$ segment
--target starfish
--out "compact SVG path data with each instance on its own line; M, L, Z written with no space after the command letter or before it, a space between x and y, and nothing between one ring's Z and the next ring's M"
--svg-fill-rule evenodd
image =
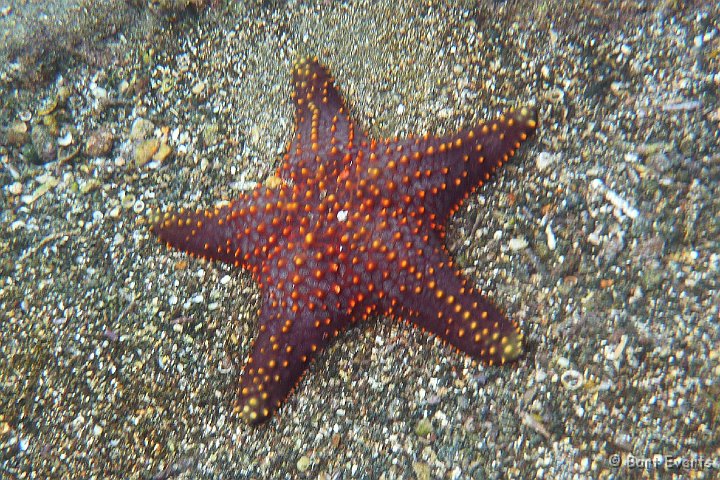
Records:
M250 271L262 294L258 333L241 375L235 411L250 424L260 424L282 405L307 370L310 361L347 327L378 314L413 324L467 355L492 365L514 361L522 354L522 334L515 322L507 320L456 268L444 244L446 221L470 193L490 179L493 173L511 158L536 127L535 113L525 108L510 111L494 120L446 137L423 136L377 141L356 128L329 72L314 59L304 59L293 66L295 132L272 185L260 185L226 205L194 212L181 209L155 217L152 230L162 241L193 256L227 263Z

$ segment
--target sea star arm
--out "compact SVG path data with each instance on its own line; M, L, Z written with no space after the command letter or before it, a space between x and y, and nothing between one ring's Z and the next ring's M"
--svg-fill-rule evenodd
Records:
M426 242L409 240L407 251L398 257L397 273L390 290L391 304L387 311L395 316L413 323L470 356L490 364L504 364L515 360L522 354L522 335L516 323L508 320L454 267L451 259L434 232L428 231Z
M438 138L428 136L388 143L386 147L386 167L397 170L395 177L400 179L396 187L413 206L426 212L436 228L442 230L444 222L473 191L490 179L494 172L513 156L523 142L531 136L537 125L535 113L526 108L512 109L495 120L463 131L455 135Z
M344 327L343 320L347 321L346 316L329 315L324 311L320 310L313 312L305 308L299 308L278 289L270 289L268 294L264 296L263 306L259 315L259 334L255 340L241 376L237 403L235 409L243 419L252 424L257 424L267 420L292 392L308 368L315 355L324 349L332 338Z
M280 171L280 176L297 184L312 183L319 179L337 177L344 165L351 161L352 156L347 154L366 138L363 133L358 131L350 119L348 110L341 97L329 72L315 59L304 59L293 66L293 82L294 90L292 96L296 108L295 117L295 131Z
M152 220L151 231L169 246L184 251L195 257L222 262L245 268L250 268L256 273L267 251L276 243L279 232L279 205L283 205L284 190L275 190L268 188L258 188L248 195L242 194L230 204L212 209L191 211L183 209L170 210Z

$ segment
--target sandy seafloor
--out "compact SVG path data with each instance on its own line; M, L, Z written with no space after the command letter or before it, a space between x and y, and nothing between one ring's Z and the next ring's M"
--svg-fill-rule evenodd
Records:
M720 287L719 8L715 2L395 1L213 3L198 14L156 19L153 27L131 20L153 14L139 9L106 40L78 54L78 41L58 36L60 68L45 85L14 62L4 64L1 79L0 348L0 478L325 478L716 478L720 464ZM161 246L147 230L152 207L212 205L272 176L291 134L293 118L289 77L293 60L315 54L331 69L358 123L375 137L449 132L494 116L512 105L533 105L541 116L538 134L493 181L471 197L449 223L448 246L462 268L525 331L527 352L515 367L489 368L462 357L421 332L383 317L345 333L315 362L293 396L265 426L249 428L232 413L236 382L255 331L260 296L248 273L195 260ZM60 142L53 161L35 164L20 122L30 129L42 122ZM92 159L86 147L100 128L112 135L113 149ZM155 137L173 150L167 158L147 161L137 150ZM1 11L4 23L37 3L15 2ZM112 3L99 2L89 13L94 19L110 18Z

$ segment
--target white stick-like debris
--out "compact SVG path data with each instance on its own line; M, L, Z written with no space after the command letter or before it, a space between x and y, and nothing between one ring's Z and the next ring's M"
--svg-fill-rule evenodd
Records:
M597 178L590 183L591 187L602 193L607 201L618 211L624 215L634 220L639 216L639 211L626 200L605 185L601 179Z

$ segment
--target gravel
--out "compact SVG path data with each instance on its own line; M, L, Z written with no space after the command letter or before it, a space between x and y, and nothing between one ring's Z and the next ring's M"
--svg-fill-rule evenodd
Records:
M188 2L160 14L138 2L122 2L129 12L98 1L92 15L119 19L113 32L101 21L85 25L100 55L55 56L50 74L28 75L26 50L3 50L19 56L0 69L0 202L0 475L4 478L624 478L634 474L712 478L720 463L720 303L720 171L719 124L720 8L711 2L640 2L492 1L429 2L352 0L344 2ZM514 368L488 368L456 354L421 332L382 317L344 334L317 361L282 409L259 429L246 426L231 411L237 378L255 333L260 297L249 275L165 249L147 231L153 208L210 206L273 176L292 131L289 69L303 55L317 55L331 69L358 123L376 137L454 131L516 105L532 105L541 113L538 135L494 180L471 197L448 224L447 245L463 269L525 331L528 352ZM14 2L0 11L3 26L43 20L33 10L35 2ZM39 151L27 133L36 129L62 142ZM82 50L72 35L57 34L65 52ZM51 18L67 18L66 4L47 2ZM138 148L150 141L155 149L137 162ZM7 32L0 41L18 44Z

